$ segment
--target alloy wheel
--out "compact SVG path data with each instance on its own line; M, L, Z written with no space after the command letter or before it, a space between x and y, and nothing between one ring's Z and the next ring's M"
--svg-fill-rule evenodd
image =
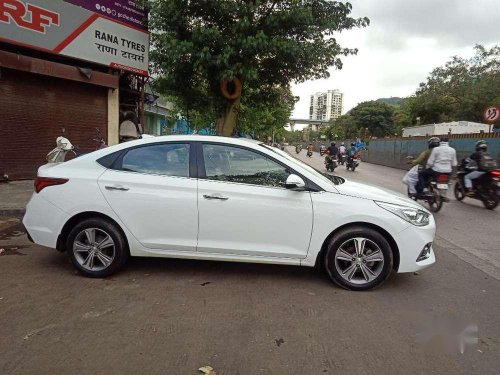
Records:
M115 244L111 236L103 230L98 228L86 228L77 234L73 243L73 251L76 261L85 269L91 271L101 271L109 267L113 263L115 256Z
M379 246L370 239L362 237L355 237L343 242L340 247L336 250L335 257L335 266L337 271L342 278L350 283L360 285L369 283L376 279L382 272L384 264L384 255Z

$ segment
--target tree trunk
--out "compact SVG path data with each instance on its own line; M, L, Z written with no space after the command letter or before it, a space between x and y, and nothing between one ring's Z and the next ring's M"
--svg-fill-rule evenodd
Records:
M228 102L225 109L223 114L219 118L217 121L216 130L216 134L219 136L224 136L228 137L232 136L234 131L239 114L240 106L240 98L238 98L233 101Z

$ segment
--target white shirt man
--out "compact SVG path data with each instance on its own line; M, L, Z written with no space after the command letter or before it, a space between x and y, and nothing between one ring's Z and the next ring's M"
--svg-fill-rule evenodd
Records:
M346 150L345 146L343 145L342 144L339 148L339 153L341 154L345 154Z
M447 141L441 142L439 147L435 147L432 152L427 161L426 167L431 169L436 172L441 173L452 173L452 167L456 167L458 163L457 162L456 152L455 149L449 146Z

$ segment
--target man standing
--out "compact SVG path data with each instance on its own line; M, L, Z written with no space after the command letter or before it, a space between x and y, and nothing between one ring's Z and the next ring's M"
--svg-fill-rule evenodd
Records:
M456 167L458 163L457 162L456 153L455 149L449 146L447 137L441 139L440 146L433 149L428 159L426 165L426 169L420 175L423 180L422 186L426 187L428 179L438 174L445 173L451 173L454 167Z

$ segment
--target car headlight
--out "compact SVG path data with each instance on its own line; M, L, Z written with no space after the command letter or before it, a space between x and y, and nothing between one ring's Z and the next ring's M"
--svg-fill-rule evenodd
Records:
M381 202L374 202L384 209L393 213L401 218L406 221L407 221L416 226L424 226L428 225L431 214L421 209L393 204Z

